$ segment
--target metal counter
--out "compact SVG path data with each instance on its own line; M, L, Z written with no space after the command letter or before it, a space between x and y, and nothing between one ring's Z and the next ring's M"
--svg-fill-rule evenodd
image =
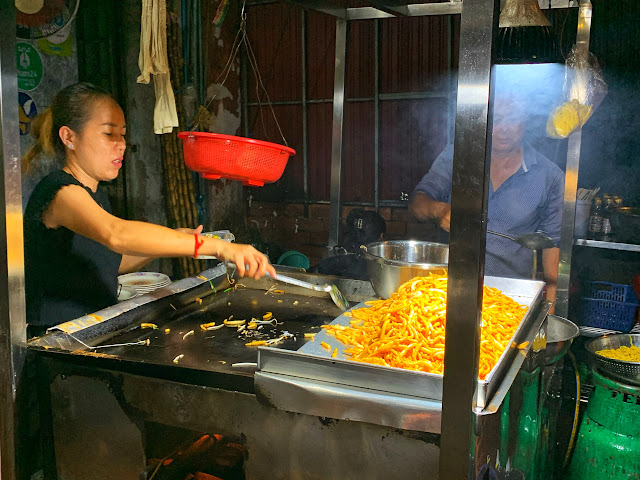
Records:
M29 344L41 367L43 398L49 397L50 415L48 439L54 440L46 451L48 478L85 479L92 471L92 478L137 478L146 466L148 425L238 436L246 449L244 472L247 479L279 478L286 479L304 478L312 470L322 479L367 478L423 479L425 471L437 472L442 404L439 400L420 397L418 388L401 393L306 377L288 359L306 356L304 333L317 332L342 314L327 294L279 284L272 280L239 280L232 289L223 267L217 267L163 289L95 313L99 320L77 331L54 330ZM494 457L500 437L494 434L501 403L529 354L529 348L516 351L505 365L506 370L483 409L476 409L475 433L481 458ZM255 374L259 348L245 346L251 340L235 328L203 331L199 325L225 320L259 318L270 311L279 324L262 327L257 336L273 339L289 333L276 347L260 351L278 351L277 359L281 367L294 368L292 375L273 374L265 369ZM356 303L373 298L373 290L368 282L297 273L298 277L319 284L335 280L349 301ZM522 281L529 290L531 311L522 336L532 345L546 314L548 304L540 302L538 282ZM337 359L312 357L318 368L346 377L350 369L363 367L371 371L372 381L382 385L392 378L372 366L346 362L336 371ZM143 322L156 324L157 328L140 328Z

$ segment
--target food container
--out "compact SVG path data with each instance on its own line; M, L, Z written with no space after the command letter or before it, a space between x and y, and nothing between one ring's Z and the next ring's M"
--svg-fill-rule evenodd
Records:
M632 362L614 359L602 356L595 352L608 349L616 349L622 346L633 346L640 347L640 335L636 334L617 334L613 335L606 335L592 340L587 343L585 347L592 357L593 362L598 371L608 377L624 383L633 385L640 386L640 362Z
M398 241L388 241L371 243L365 246L361 246L362 254L366 261L368 274L372 285L376 293L383 299L387 299L404 283L417 276L424 276L431 272L447 270L449 249L448 245L423 241L405 240Z
M235 241L235 236L228 230L219 230L215 231L209 232L204 232L199 235L204 236L210 238L219 239L224 241L231 242ZM198 255L198 259L202 259L209 260L217 259L217 257L208 255Z
M636 322L636 311L638 304L638 299L631 285L617 284L607 282L591 281L584 284L584 294L580 300L581 325L586 326L624 332L630 331Z
M640 244L640 208L624 207L613 209L610 215L610 220L612 228L612 232L617 242L627 243Z
M378 405L374 412L379 420L382 411L389 412L389 403L396 403L394 394L415 399L416 398L442 401L443 375L366 363L349 360L344 351L345 345L333 335L329 335L325 329L321 329L312 340L307 342L297 351L291 351L280 348L259 347L257 383L272 382L280 387L263 391L278 392L268 396L273 405L289 403L292 397L299 398L300 393L308 389L312 390L313 400L308 400L303 406L297 401L296 411L303 413L314 411L319 414L318 408L326 401L326 405L334 406L355 393L349 390L355 387L359 399L363 400L373 392L384 391L384 410ZM478 408L484 408L491 401L508 372L520 367L529 350L534 344L534 338L547 314L548 307L543 304L543 282L537 281L486 276L484 284L489 287L496 288L508 297L529 308L513 335L512 340L486 378L477 382L476 401ZM353 318L343 313L333 321L332 325L349 326ZM367 307L364 303L359 303L354 309ZM323 346L321 342L327 344L330 348ZM439 402L437 408L442 409ZM333 358L335 348L337 352Z
M295 150L283 145L248 138L204 132L180 132L177 136L183 140L184 160L188 168L201 174L203 178L213 180L223 178L242 181L245 186L259 186L277 181L281 176L290 156L295 155Z

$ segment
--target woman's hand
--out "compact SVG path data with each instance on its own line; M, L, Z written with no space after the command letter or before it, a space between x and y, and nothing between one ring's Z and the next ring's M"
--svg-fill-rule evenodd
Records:
M215 255L220 261L230 261L236 264L239 276L248 276L257 279L263 277L267 271L275 278L276 274L275 269L271 266L267 257L250 245L242 244L236 244L224 241L220 239L211 239L218 247L218 251ZM191 235L201 234L204 226L200 225L196 229L182 228L176 228L177 231Z
M237 267L238 275L251 277L257 279L263 277L268 271L275 280L276 276L275 268L269 262L268 257L249 245L243 244L238 244L223 242L225 244L221 246L218 255L219 260L227 261L231 261L235 263Z

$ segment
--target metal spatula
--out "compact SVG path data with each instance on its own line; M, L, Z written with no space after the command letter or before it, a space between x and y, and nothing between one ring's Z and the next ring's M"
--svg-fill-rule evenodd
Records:
M336 286L327 284L322 285L318 285L307 282L280 274L278 274L275 280L313 290L321 292L325 292L330 294L331 298L338 308L344 311L350 308L350 305L344 296ZM267 271L267 276L272 276L268 273Z

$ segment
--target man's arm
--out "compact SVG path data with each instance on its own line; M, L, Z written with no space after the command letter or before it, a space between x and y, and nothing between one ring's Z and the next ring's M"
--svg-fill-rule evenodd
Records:
M543 220L539 228L550 236L554 241L556 245L559 245L562 219L562 212L564 200L564 175L558 170L553 183L549 188L547 205L544 215ZM554 304L549 313L554 313L555 307L559 260L559 247L554 248L546 249L542 253L544 277L546 284L546 298Z
M549 313L553 314L555 309L559 260L559 248L555 247L554 248L544 249L542 253L542 258L544 277L546 284L546 299L553 302L553 306L551 308Z
M413 195L409 204L409 209L418 220L423 221L434 219L438 220L440 227L446 231L449 231L450 227L450 213L451 208L449 203L441 202L435 200L428 195L422 192L416 191Z
M450 145L438 156L427 173L421 180L412 192L409 205L409 209L418 221L437 220L441 228L447 231L450 229L450 200L453 151L453 146Z

